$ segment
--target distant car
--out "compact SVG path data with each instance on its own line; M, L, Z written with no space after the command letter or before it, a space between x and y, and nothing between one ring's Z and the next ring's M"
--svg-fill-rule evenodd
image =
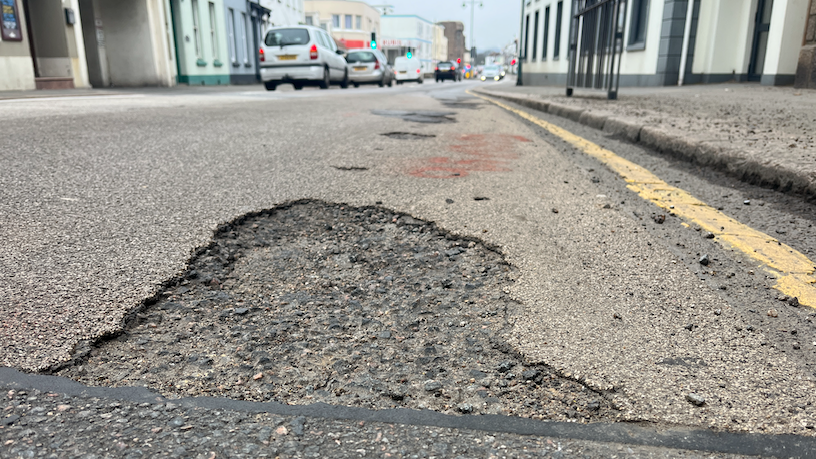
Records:
M388 85L389 87L393 85L394 73L385 56L379 50L363 49L353 49L348 51L346 59L349 65L349 77L352 84L357 87L361 84L377 84L381 87Z
M339 84L343 89L349 86L349 72L346 61L333 38L322 29L310 26L276 27L268 31L259 52L261 78L267 90L275 90L278 85L290 82L297 91L308 85L315 85L327 90L332 83Z
M486 81L491 80L498 81L503 78L504 71L501 66L497 65L488 65L484 67L480 77L481 81Z
M437 63L435 70L435 77L436 83L447 79L453 80L454 82L461 81L462 77L462 73L458 70L458 66L455 62L447 61Z
M421 67L421 63L419 59L415 58L401 57L397 57L394 62L394 74L397 85L407 81L415 81L421 84L423 83L424 77Z

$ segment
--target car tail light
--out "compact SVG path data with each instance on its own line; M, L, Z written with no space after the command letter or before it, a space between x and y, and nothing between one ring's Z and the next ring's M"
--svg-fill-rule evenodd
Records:
M454 71L456 69L454 68L456 67L452 66L451 65L450 70Z
M318 58L318 50L316 44L313 44L310 50L310 57L313 61L314 60Z
M379 61L375 61L374 71L375 70L376 70L380 69L380 65Z
M415 72L420 73L420 69L416 69L418 70Z
M259 61L261 62L265 62L265 56L263 48L260 48L259 51Z

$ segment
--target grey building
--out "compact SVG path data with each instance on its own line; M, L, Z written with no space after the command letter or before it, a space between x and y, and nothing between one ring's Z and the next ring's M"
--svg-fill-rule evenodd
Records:
M464 58L467 51L465 43L464 26L462 22L456 21L446 21L438 23L444 27L444 34L448 41L448 45L447 60L454 61L457 59Z

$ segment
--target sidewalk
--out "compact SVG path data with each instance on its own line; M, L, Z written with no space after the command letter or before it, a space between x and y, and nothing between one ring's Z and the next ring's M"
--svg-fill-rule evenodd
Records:
M816 91L733 83L728 84L649 88L622 88L618 100L608 101L605 93L576 89L574 97L566 98L564 87L503 86L492 89L488 86L480 88L479 92L495 96L532 108L568 118L658 151L674 155L693 162L721 169L747 182L805 195L809 198L816 198Z

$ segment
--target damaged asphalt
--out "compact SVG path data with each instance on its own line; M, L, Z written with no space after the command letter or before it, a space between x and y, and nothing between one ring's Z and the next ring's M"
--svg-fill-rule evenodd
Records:
M812 353L815 332L810 311L779 300L762 273L668 214L662 224L652 218L656 208L640 201L606 170L494 106L458 110L413 90L395 91L388 97L357 97L351 107L343 94L313 98L322 109L308 114L309 123L285 114L296 112L304 97L265 102L243 95L219 95L217 102L203 95L55 102L49 115L3 113L2 121L20 135L9 138L9 166L0 176L3 191L0 258L3 365L30 371L54 370L88 346L96 348L100 337L120 334L130 313L167 288L167 280L184 277L192 250L210 245L214 233L224 222L305 198L363 208L373 206L433 224L452 237L500 249L504 261L517 272L512 285L499 291L520 306L505 319L507 343L526 365L543 365L557 379L576 381L617 408L610 419L644 423L659 436L680 428L700 432L699 443L638 443L629 432L605 438L596 430L642 428L621 423L562 424L568 433L534 430L561 424L475 413L453 407L449 414L421 413L466 424L429 426L471 432L488 419L491 430L517 422L539 427L503 433L574 437L578 432L592 432L592 440L712 451L705 434L725 445L800 445L808 456L814 425ZM454 122L427 123L409 119L416 113L441 113ZM767 192L762 210L785 211L778 196ZM784 450L728 449L729 453L775 455ZM444 99L470 100L459 88L444 89ZM635 148L604 138L604 146L620 153ZM18 381L35 381L14 373L3 387L19 390ZM379 135L406 132L424 136L409 140ZM700 188L714 197L717 185L700 183ZM384 416L392 406L383 406L365 416ZM379 116L374 110L400 111L400 116ZM44 407L46 412L70 414L70 409ZM704 268L697 260L707 253L712 263ZM378 400L398 401L385 389ZM698 405L688 399L691 393L706 400ZM244 307L229 299L223 309ZM269 421L273 430L291 421ZM11 393L7 407L22 399ZM66 141L65 132L83 133ZM403 357L394 349L391 360ZM734 443L721 440L734 434Z

